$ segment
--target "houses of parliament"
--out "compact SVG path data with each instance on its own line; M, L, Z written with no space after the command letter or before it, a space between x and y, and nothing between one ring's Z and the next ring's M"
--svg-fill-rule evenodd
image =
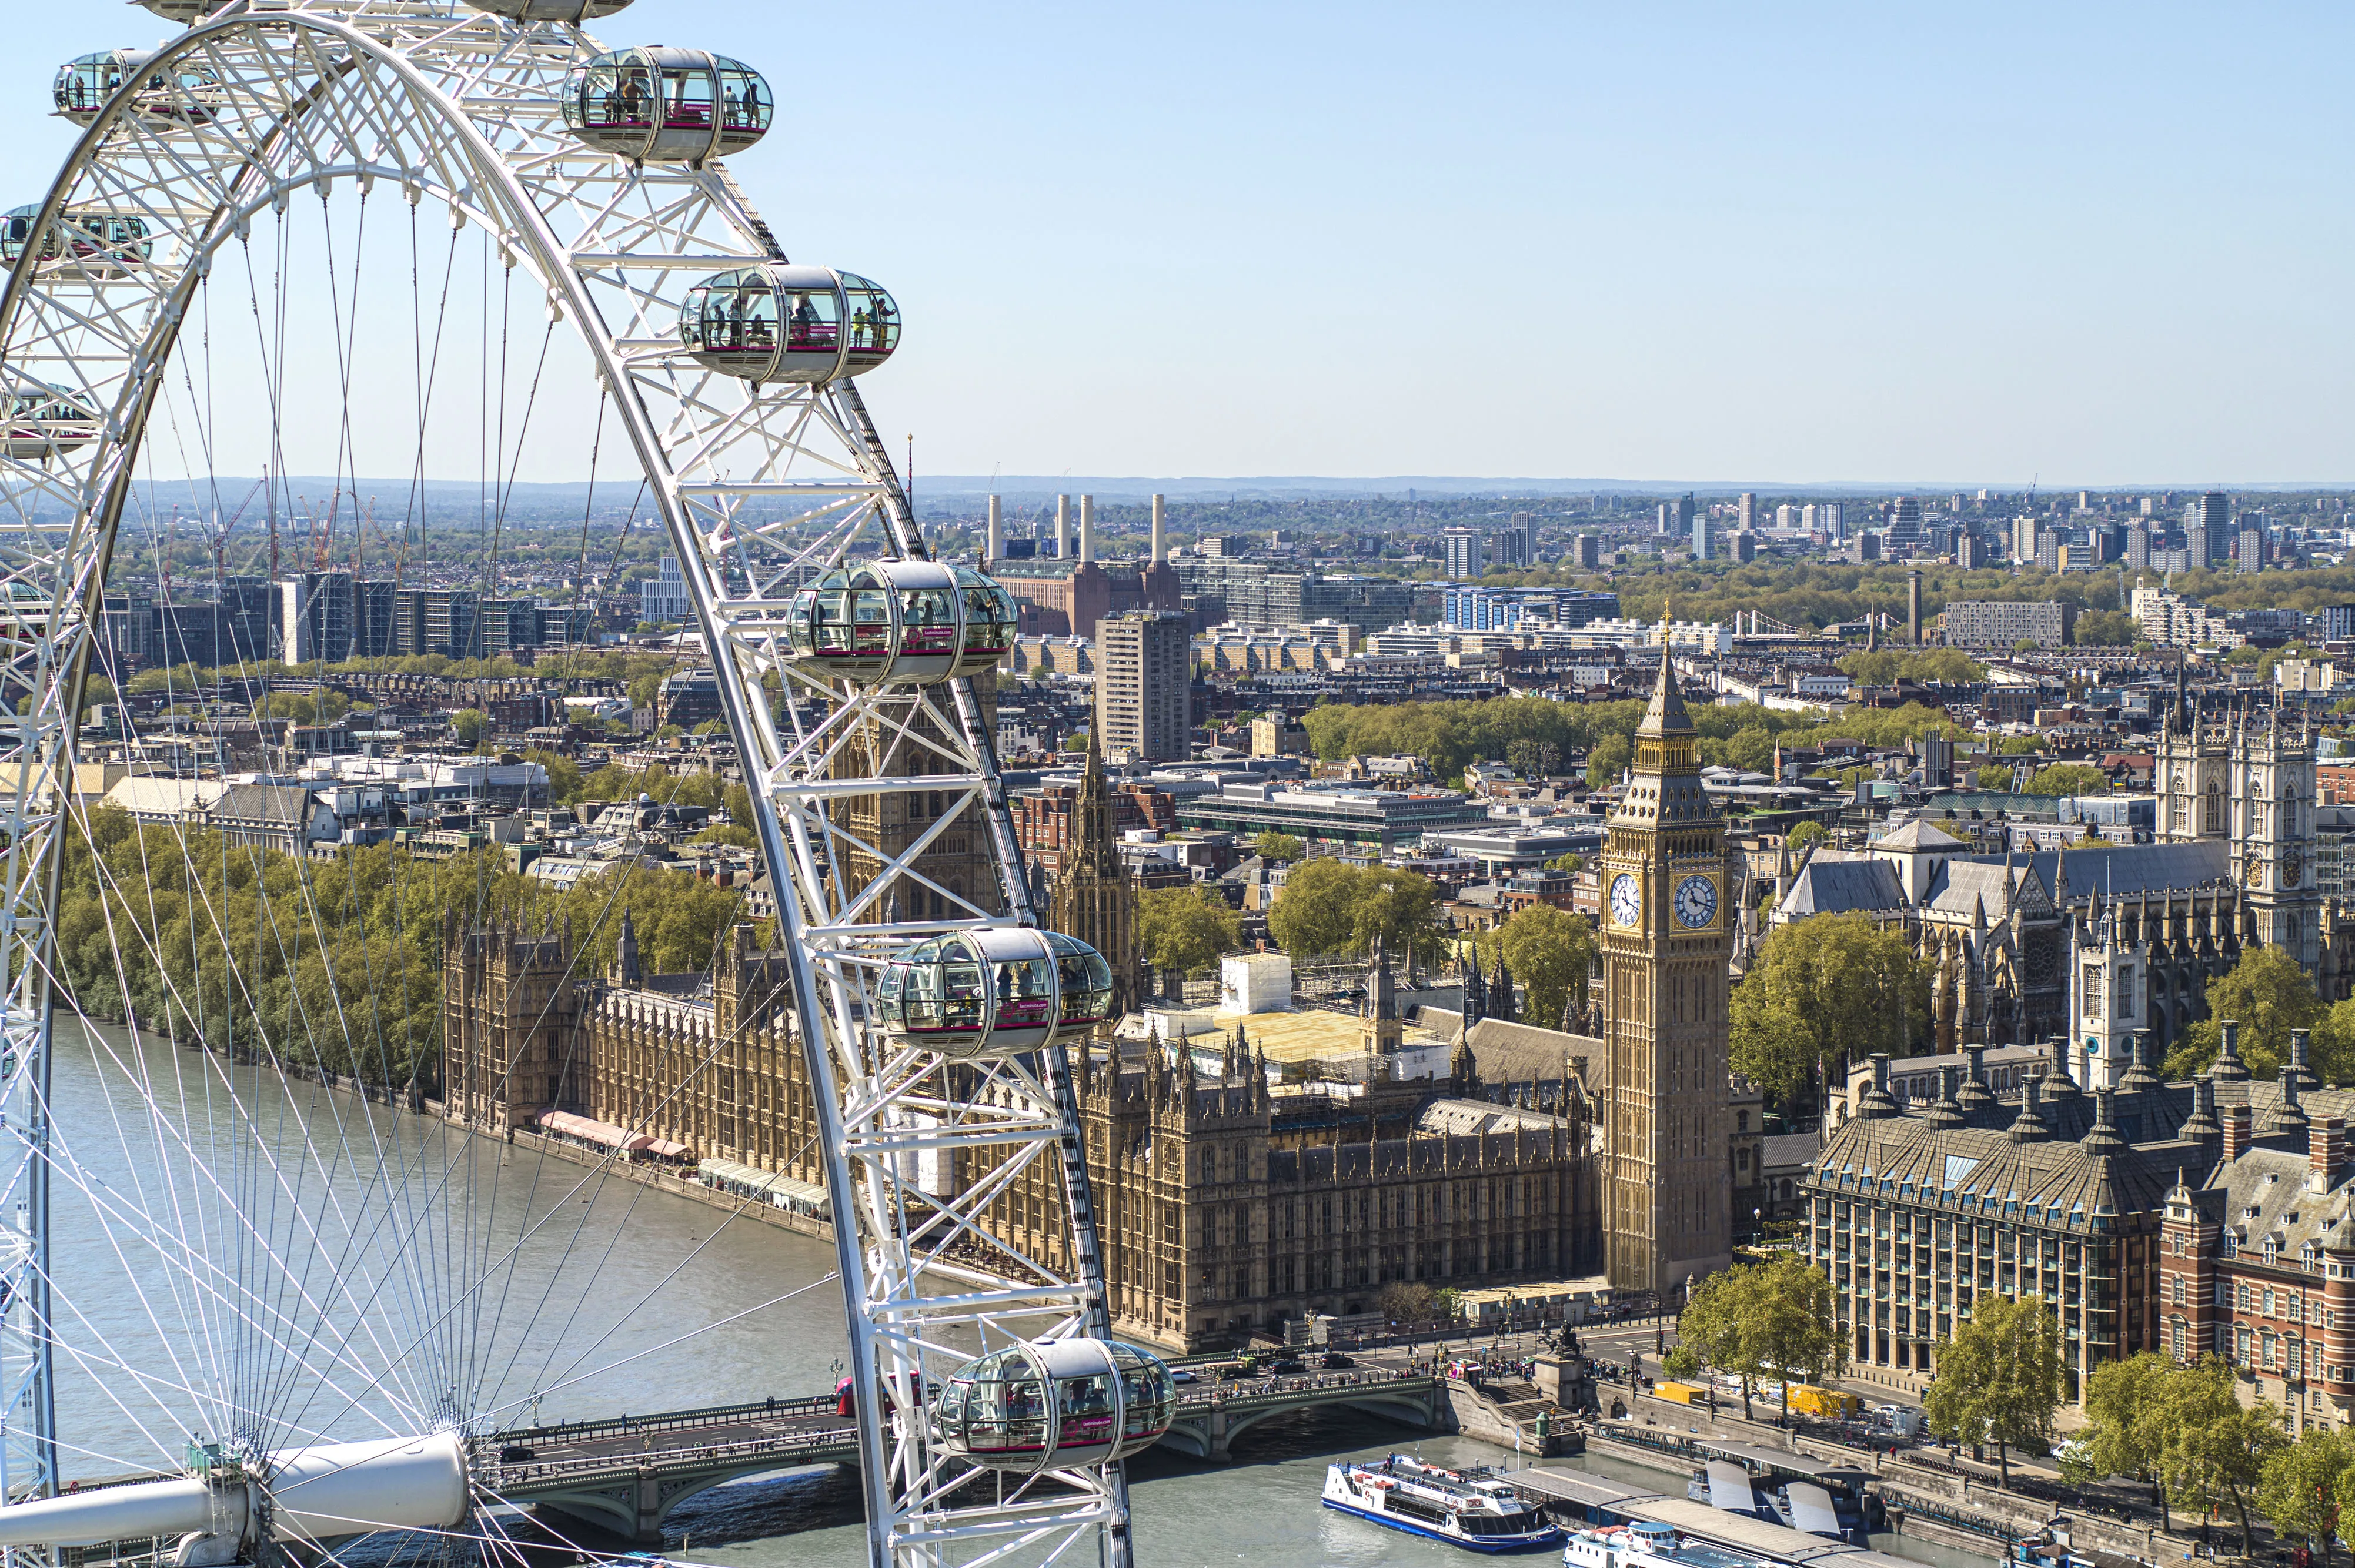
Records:
M1401 1075L1401 1019L1389 962L1377 947L1357 1026L1362 1058L1336 1082L1277 1082L1240 1022L1208 1049L1105 1032L1073 1059L1115 1331L1188 1349L1231 1342L1312 1314L1368 1313L1392 1282L1461 1289L1606 1276L1620 1290L1673 1295L1727 1261L1735 1183L1727 1051L1731 901L1722 826L1700 788L1694 730L1666 666L1637 737L1637 766L1603 849L1607 897L1593 1035L1444 1015L1453 1045L1444 1077ZM750 925L724 933L709 973L649 975L626 920L608 974L576 976L568 936L499 926L452 929L445 941L443 1115L502 1135L557 1111L662 1140L683 1164L722 1160L815 1184L824 1180L816 1117L797 1040L784 959L758 949ZM1135 895L1115 849L1106 775L1092 751L1082 778L1077 820L1045 923L1112 955L1135 955ZM1043 1169L1010 1184L996 1217L1012 1241L1062 1264L1060 1195ZM963 1188L989 1177L986 1157L960 1152L922 1179ZM1137 1008L1142 975L1115 964L1119 1012ZM868 800L861 831L911 837L931 825L882 822Z

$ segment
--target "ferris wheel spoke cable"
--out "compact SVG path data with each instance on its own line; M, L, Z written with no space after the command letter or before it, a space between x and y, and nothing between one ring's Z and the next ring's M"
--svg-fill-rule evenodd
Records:
M359 1308L364 1308L373 1303L349 1302L348 1305L355 1308L353 1321L367 1326L373 1333L373 1318L371 1314ZM180 1168L177 1162L167 1157L158 1162L160 1167L167 1175L176 1174ZM305 1151L314 1164L320 1157L314 1142L305 1139ZM323 1250L326 1239L314 1233L313 1238L315 1244L312 1251ZM161 954L154 952L151 945L151 955L155 957L160 970L162 966ZM208 1171L212 1168L198 1161L197 1168ZM144 1053L138 1053L135 1058L144 1066L145 1059ZM167 1125L160 1117L155 1121L159 1129ZM93 1028L85 1018L83 1021L86 1029ZM143 944L146 943L144 933L140 933ZM314 1339L318 1330L315 1324L312 1331ZM118 1066L122 1065L120 1058L116 1057ZM413 1394L410 1403L416 1404ZM116 950L119 955L122 949L118 944ZM358 1265L356 1261L353 1265L356 1269ZM126 1069L126 1075L130 1075L130 1070ZM110 910L109 916L111 923L112 915ZM102 1039L100 1035L92 1038ZM112 1055L111 1046L108 1051ZM338 1279L346 1277L339 1275ZM348 1296L348 1285L346 1291ZM282 1179L281 1185L284 1185Z

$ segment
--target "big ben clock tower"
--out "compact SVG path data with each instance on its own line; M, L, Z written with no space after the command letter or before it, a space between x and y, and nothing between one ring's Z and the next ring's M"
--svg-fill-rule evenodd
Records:
M1664 650L1658 683L1636 736L1633 777L1607 828L1600 865L1604 906L1600 930L1606 1092L1604 1185L1606 1271L1614 1287L1657 1292L1669 1305L1686 1285L1730 1264L1732 1174L1728 1166L1730 887L1722 824L1700 779L1697 732L1685 709L1670 656Z

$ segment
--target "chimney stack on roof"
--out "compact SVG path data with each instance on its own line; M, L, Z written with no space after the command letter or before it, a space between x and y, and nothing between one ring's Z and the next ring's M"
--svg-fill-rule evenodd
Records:
M2318 1193L2329 1191L2345 1163L2345 1125L2342 1117L2325 1116L2308 1123L2309 1167L2308 1189Z
M2251 1147L2252 1113L2246 1103L2225 1106L2222 1115L2222 1157L2228 1162L2238 1157Z

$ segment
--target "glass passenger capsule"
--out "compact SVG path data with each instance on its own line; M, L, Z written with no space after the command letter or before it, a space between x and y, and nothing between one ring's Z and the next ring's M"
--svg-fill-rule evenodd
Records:
M1017 1345L979 1358L954 1372L931 1411L937 1439L945 1449L992 1469L1026 1473L1103 1464L1138 1453L1167 1433L1174 1415L1175 1392L1168 1371L1157 1358L1126 1342L1078 1339Z
M45 462L66 450L83 445L96 439L100 431L100 418L77 403L70 393L53 386L19 382L5 389L5 420L0 420L0 454L13 460Z
M168 20L185 25L192 25L225 8L232 0L138 0L146 9Z
M810 674L874 685L919 684L980 673L997 665L1013 645L1018 611L1009 592L975 570L918 560L879 560L836 570L795 592L788 606L788 638L796 665Z
M152 53L127 48L80 56L60 68L52 87L57 113L77 124L88 126L125 82L139 82L133 101L133 110L148 119L193 124L208 123L216 116L220 97L218 80L202 68L186 63L151 73L144 69Z
M877 991L877 1014L887 1031L912 1045L965 1061L1022 1053L1082 1032L1110 1018L1113 984L1110 965L1092 947L1061 933L1028 928L994 928L954 933L919 943L893 960L884 972Z
M767 84L758 72L738 61L699 50L645 45L602 55L570 71L563 90L562 111L569 131L586 144L636 162L695 162L747 149L759 142L771 123L774 104Z
M528 23L555 22L577 26L591 20L625 9L632 0L467 0L474 8L511 20Z
M70 262L82 271L101 277L119 277L148 260L153 252L144 220L130 215L68 209L37 243L35 234L41 208L37 204L14 208L0 216L0 264L12 266L29 250L37 252L38 265Z
M690 356L705 367L755 382L823 382L871 369L891 357L902 326L897 304L883 288L858 275L780 262L742 269L706 279L690 288L679 315L681 338Z

